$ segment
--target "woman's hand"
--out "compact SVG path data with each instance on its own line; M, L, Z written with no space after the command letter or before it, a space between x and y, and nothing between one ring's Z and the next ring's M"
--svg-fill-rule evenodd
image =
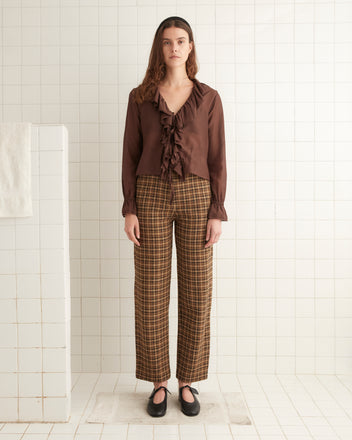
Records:
M129 239L137 245L140 246L139 240L140 238L139 222L137 216L134 214L126 214L125 217L125 225L124 230L126 233Z
M221 220L219 219L208 219L207 225L206 242L205 248L209 247L215 243L217 243L219 239L222 232L221 227Z

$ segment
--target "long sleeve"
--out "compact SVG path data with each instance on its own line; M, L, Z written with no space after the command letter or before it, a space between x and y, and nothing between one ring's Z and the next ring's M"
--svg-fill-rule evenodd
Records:
M125 127L123 142L122 171L122 188L124 199L122 210L122 214L125 218L125 214L137 214L135 197L136 177L136 171L142 150L142 137L140 119L138 105L133 99L133 88L129 94L128 106L126 114Z
M208 165L212 194L212 198L211 205L208 212L208 219L219 219L226 222L228 220L226 211L224 207L224 203L226 191L226 182L227 178L226 161L225 141L224 118L223 109L220 96L217 91L215 97L209 112L208 125L209 151L208 149Z

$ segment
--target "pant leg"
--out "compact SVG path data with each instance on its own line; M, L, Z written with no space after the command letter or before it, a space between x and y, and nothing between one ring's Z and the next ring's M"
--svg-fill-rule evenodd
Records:
M211 200L211 190L209 181L194 175L189 175L184 183L177 183L176 200L175 239L177 251L178 303L178 328L177 351L177 362L176 377L185 382L193 382L206 379L208 375L208 370L210 350L210 321L212 294L213 270L213 247L204 248L206 235L207 221L207 216Z
M136 378L153 382L163 381L170 378L169 351L169 312L171 268L173 223L171 217L171 210L168 204L169 190L166 184L160 181L159 176L138 176L136 190L137 215L140 228L140 247L134 244L135 270L135 331L136 353Z

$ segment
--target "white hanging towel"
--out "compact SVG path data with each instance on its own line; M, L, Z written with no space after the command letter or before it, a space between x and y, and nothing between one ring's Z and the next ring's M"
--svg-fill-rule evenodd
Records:
M6 122L0 124L0 217L28 217L33 216L31 189L31 122Z

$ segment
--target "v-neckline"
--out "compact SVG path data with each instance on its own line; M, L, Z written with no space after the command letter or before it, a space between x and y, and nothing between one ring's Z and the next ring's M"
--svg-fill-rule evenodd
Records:
M191 79L191 80L193 83L193 84L190 95L188 97L184 103L176 113L170 110L167 103L165 99L161 93L159 87L158 85L158 91L160 96L164 102L167 109L173 116L176 116L188 102L192 95L194 91L195 87L195 80Z

